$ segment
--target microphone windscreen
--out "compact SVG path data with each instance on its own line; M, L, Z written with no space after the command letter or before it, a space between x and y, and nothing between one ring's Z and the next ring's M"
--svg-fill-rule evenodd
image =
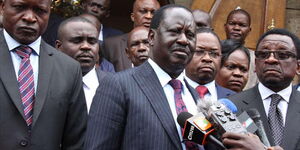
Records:
M177 121L181 128L184 128L185 123L187 119L191 118L193 115L188 112L182 112L178 115L177 120Z
M237 113L238 111L238 110L235 104L230 100L226 98L222 98L217 101L220 102L222 104L223 104L234 113Z

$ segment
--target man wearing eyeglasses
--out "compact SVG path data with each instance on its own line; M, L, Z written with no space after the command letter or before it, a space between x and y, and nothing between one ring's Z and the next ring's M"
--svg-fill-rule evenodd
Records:
M215 82L215 78L216 74L220 67L221 55L221 47L219 37L209 28L198 28L196 34L196 49L193 56L191 62L187 65L186 70L186 80L192 87L196 89L201 99L202 98L209 99L213 101L217 101L217 99L229 97L228 96L236 93L226 88L222 87Z
M236 95L229 97L238 107L240 113L251 108L256 108L260 113L262 122L263 122L266 133L272 146L279 145L284 149L288 150L299 149L300 145L300 128L298 127L300 123L300 110L299 112L300 104L300 92L293 87L291 83L296 73L300 66L300 41L295 35L284 29L273 29L262 35L257 44L255 54L255 59L256 71L259 81L259 83L254 87Z

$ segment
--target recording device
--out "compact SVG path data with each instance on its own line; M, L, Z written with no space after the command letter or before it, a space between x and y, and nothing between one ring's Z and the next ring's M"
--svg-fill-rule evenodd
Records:
M245 110L243 113L238 116L238 119L241 123L246 129L247 131L251 133L255 133L258 129L257 125L255 123L252 119Z
M270 143L268 139L265 131L264 128L263 124L260 118L260 114L257 109L253 108L252 108L248 110L247 111L247 112L252 119L253 119L255 123L258 128L256 132L256 134L260 139L262 142L266 147L270 147Z
M191 141L198 144L203 145L204 145L208 142L210 142L222 149L223 149L227 148L222 144L222 142L217 139L213 136L211 135L215 130L210 122L208 121L203 113L198 113L198 114L194 116L191 114L187 112L183 112L179 114L177 118L177 121L183 130L183 139L186 140Z
M211 102L213 101L203 99L198 105L199 111L204 113L206 117L212 124L217 132L219 137L220 137L226 132L242 133L243 134L247 133L247 131L245 127L241 124L234 113L228 108L223 104L218 101ZM224 102L228 103L231 102L230 106L233 107L233 105L236 109L236 107L231 101L227 99L224 99L220 102ZM233 110L237 112L237 109Z

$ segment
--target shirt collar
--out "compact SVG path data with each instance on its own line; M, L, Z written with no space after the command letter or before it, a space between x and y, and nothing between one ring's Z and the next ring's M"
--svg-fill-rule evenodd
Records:
M11 51L15 49L17 47L21 45L22 45L10 36L5 29L3 29L4 37L9 49L9 51ZM37 38L38 39L28 45L31 49L32 48L35 53L35 54L39 55L40 49L41 40L41 36L40 36Z
M98 81L98 79L95 67L93 69L88 72L88 73L84 75L82 79L84 84L89 88L93 88L90 86L94 85L95 81Z
M148 61L151 66L154 70L154 71L156 74L159 80L162 87L165 87L172 78L159 66L150 58L149 57ZM181 81L182 85L185 85L184 79L185 77L184 78L185 71L183 71L176 79ZM185 92L183 87L183 93Z
M273 94L279 94L286 102L290 102L289 101L292 91L292 84L291 84L286 88L278 92L277 93L273 91L265 86L264 86L260 81L258 85L259 92L261 96L262 99L264 100L268 98Z
M213 91L216 91L215 80L214 80L202 86L208 87L207 88L209 92L209 93L213 93ZM198 88L196 87L200 85L200 84L192 80L188 77L187 76L185 77L191 87L192 86L194 89Z
M103 25L101 23L100 27L99 38L97 38L101 41L103 41Z

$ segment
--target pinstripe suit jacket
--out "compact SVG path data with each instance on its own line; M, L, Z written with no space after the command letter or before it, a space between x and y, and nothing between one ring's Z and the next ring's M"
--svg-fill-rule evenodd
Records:
M86 146L85 146L87 150L111 150L115 149L130 150L178 150L182 149L180 140L177 132L175 123L164 92L154 71L148 62L141 65L141 66L118 73L113 76L106 76L102 83L98 88L90 111L90 116L88 124ZM196 98L197 93L192 90L191 92L194 98Z

